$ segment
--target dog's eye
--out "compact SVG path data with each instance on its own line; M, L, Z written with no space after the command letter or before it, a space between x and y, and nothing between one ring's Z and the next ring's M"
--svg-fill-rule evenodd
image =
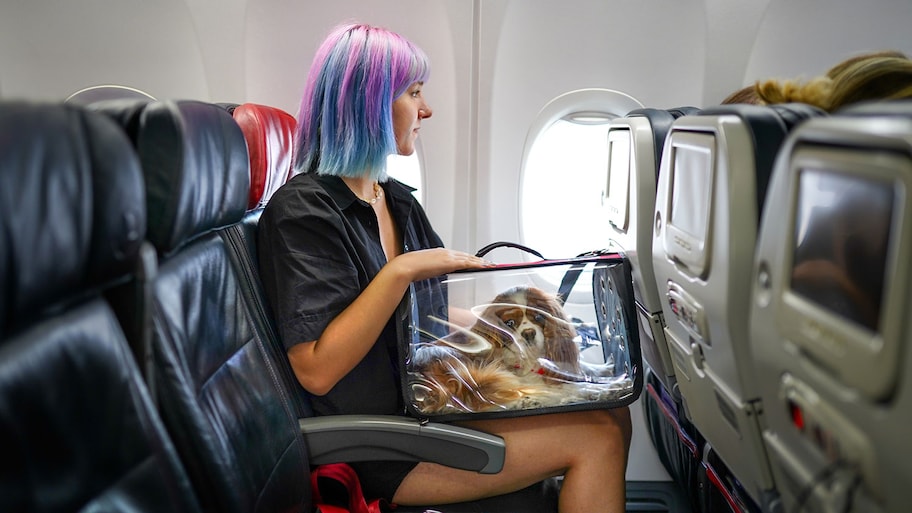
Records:
M543 324L545 320L545 315L541 313L536 313L533 318L535 323Z
M510 328L514 328L516 324L515 320L512 319L508 319L504 321L504 323L505 325Z

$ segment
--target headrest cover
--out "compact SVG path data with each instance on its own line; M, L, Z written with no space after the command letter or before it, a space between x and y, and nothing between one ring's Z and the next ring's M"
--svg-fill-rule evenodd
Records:
M212 229L238 222L245 212L249 185L248 159L245 141L239 127L224 108L211 103L187 101L159 101L146 104L103 102L92 106L120 122L133 138L145 176L147 209L149 213L147 235L160 254L167 254L196 236Z
M145 231L146 216L142 178L136 154L121 129L105 117L73 105L16 102L0 103L0 284L0 336L5 336L39 317L48 305L61 303L74 295L123 277L133 269Z
M668 112L672 114L676 118L688 115L693 115L698 114L701 110L700 108L692 106L681 106L669 109L668 108Z
M292 115L280 109L267 106L247 103L239 106L233 111L233 117L240 127L246 138L250 162L250 188L247 206L248 210L264 206L275 191L291 176L292 168L293 140L297 121Z
M889 117L893 116L907 118L912 118L912 100L903 99L899 100L873 100L855 103L841 109L835 113L841 116L843 115L862 116L885 116Z
M664 147L664 143L668 133L675 119L684 115L694 114L700 111L695 107L681 107L673 109L665 110L653 108L646 108L631 110L626 117L644 117L649 121L653 134L653 139L654 154L656 169L656 177L658 177Z

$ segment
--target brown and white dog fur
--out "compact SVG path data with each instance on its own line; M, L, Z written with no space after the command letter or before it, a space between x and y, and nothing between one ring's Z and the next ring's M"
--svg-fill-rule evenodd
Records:
M579 348L574 339L576 332L566 316L557 297L534 287L514 287L495 297L491 303L477 307L477 321L468 329L463 328L417 351L413 366L423 374L421 403L425 413L438 413L452 408L471 412L509 409L559 399L560 391L550 386L579 379Z

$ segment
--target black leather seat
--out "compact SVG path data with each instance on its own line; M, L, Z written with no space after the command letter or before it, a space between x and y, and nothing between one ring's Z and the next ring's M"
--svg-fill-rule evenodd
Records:
M238 224L246 212L249 185L247 148L240 130L227 111L212 104L186 101L143 104L117 102L92 106L117 118L131 135L141 161L147 187L146 204L150 213L147 236L159 255L158 272L151 284L152 350L154 365L152 378L163 417L205 509L224 512L306 511L310 498L307 452L297 424L299 413L286 374L277 369L274 348L248 303L245 291L254 285L244 281L237 271L231 248L221 234L223 228Z
M131 146L118 127L102 116L71 106L16 102L0 102L0 352L0 511L9 512L105 511L196 512L200 509L186 473L154 407L114 311L104 295L111 290L130 285L130 276L138 264L145 230L146 212L139 164Z
M254 317L262 324L263 331L275 345L279 354L283 352L277 337L270 308L262 293L256 244L258 222L265 206L272 195L293 173L292 161L295 120L291 114L274 107L250 103L235 106L229 111L242 132L248 149L250 185L247 200L247 210L241 222L225 228L221 233L230 247L241 277L250 284L243 288L253 308L260 313ZM283 360L277 366L291 371ZM305 406L301 413L310 415L309 406ZM296 383L295 378L289 377L290 383Z

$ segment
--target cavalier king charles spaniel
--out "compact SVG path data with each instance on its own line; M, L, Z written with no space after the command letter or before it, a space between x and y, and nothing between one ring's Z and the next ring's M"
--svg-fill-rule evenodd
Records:
M472 412L531 408L559 402L563 393L556 385L584 380L580 375L580 351L574 326L568 319L557 296L533 287L519 286L497 295L492 302L472 309L478 320L468 329L446 322L453 331L448 335L418 349L410 365L411 369L421 373L411 384L416 401L424 413L439 413L453 411Z

